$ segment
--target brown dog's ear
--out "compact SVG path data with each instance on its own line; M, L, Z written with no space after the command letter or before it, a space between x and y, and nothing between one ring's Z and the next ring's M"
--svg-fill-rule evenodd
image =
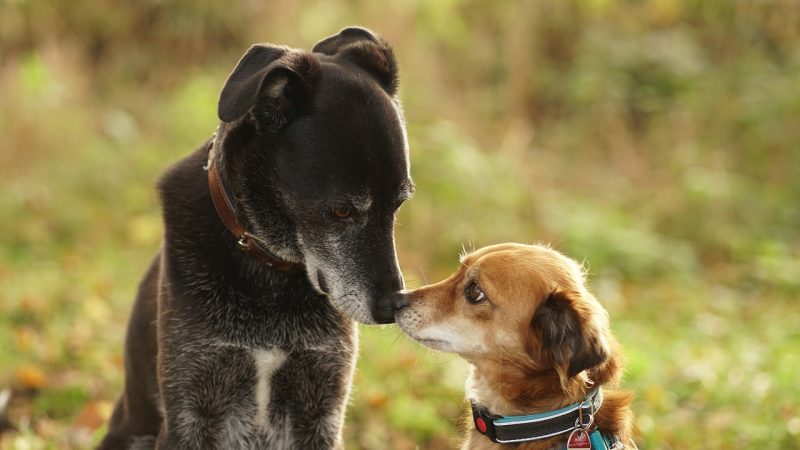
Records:
M318 63L313 56L307 53L280 46L259 44L251 47L241 59L228 78L221 92L218 107L218 117L225 122L231 122L240 118L252 110L257 116L259 124L265 124L270 131L275 131L286 125L296 111L310 101L315 77L318 71Z
M376 78L379 83L388 94L392 96L396 94L398 84L397 65L392 49L383 39L364 28L358 27L350 27L341 30L338 34L331 36L320 41L313 47L312 51L332 56L340 56L363 69Z
M592 315L600 312L592 311L590 307L576 300L580 294L561 291L554 291L538 308L532 320L531 325L534 331L541 339L543 351L551 356L557 370L563 376L564 372L569 379L582 371L596 366L607 360L609 356L608 345L604 336L605 330L599 328L595 319Z

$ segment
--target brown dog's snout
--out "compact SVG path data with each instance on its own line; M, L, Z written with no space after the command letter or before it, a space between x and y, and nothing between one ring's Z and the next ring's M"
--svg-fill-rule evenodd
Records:
M403 291L393 293L393 304L396 311L398 311L408 306L408 302L407 293Z

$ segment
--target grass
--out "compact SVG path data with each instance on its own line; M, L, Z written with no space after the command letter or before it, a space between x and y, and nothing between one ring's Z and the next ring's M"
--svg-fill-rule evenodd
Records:
M305 47L344 24L358 22L382 31L395 46L400 63L417 195L399 213L397 235L401 265L411 287L440 279L454 269L460 248L506 241L547 242L590 266L592 288L611 314L612 325L629 358L624 386L636 392L637 440L641 448L800 448L800 393L794 383L800 367L800 225L800 129L795 124L800 114L798 8L792 2L662 1L520 2L515 12L500 3L446 2L389 2L381 8L353 3L278 2L266 9L241 4L222 10L203 2L137 10L76 1L68 10L48 1L0 3L0 100L0 184L0 389L13 392L7 416L14 428L0 431L0 449L85 449L97 440L122 384L122 338L137 281L161 241L161 222L153 184L162 170L204 140L214 130L216 95L230 67L248 43L266 38ZM363 327L361 353L345 431L348 449L456 448L464 411L463 386L467 368L459 359L420 348L391 327Z

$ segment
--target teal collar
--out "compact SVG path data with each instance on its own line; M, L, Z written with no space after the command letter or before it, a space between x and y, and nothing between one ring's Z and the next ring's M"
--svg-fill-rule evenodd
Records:
M528 442L550 438L572 432L587 432L593 449L598 450L611 449L615 443L607 444L604 435L597 430L589 432L594 420L594 414L602 406L603 397L602 390L598 387L589 392L584 400L553 411L519 416L504 416L493 414L486 408L471 400L474 424L477 430L494 442L504 444Z

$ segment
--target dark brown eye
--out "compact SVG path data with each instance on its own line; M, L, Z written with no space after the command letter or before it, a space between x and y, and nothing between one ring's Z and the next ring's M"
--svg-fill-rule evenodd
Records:
M332 214L336 217L340 219L345 219L349 218L352 214L352 210L349 206L345 205L336 205L331 208Z
M465 296L467 300L471 303L479 303L485 300L486 296L477 283L472 282L465 288Z

